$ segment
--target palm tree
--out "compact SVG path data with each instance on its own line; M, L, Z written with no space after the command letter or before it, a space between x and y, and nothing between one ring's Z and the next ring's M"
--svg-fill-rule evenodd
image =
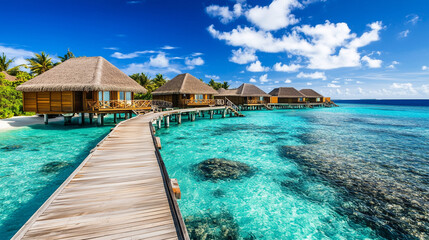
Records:
M1 57L0 55L0 72L3 71L8 71L9 69L10 64L12 63L14 59L7 59L6 55L3 52Z
M166 81L165 77L161 74L157 74L155 78L153 80L152 78L152 82L154 89L152 90L155 90L160 87L166 83Z
M20 65L10 68L9 68L12 63L13 63L14 59L8 59L4 53L3 52L2 55L0 57L0 72L5 71L10 74L12 75L16 75L17 72L19 72L19 68L24 65Z
M137 73L129 76L129 77L133 79L142 86L147 89L150 90L149 87L150 89L151 80L150 76L144 73Z
M221 86L222 88L227 89L231 86L230 85L229 83L224 81L222 85Z
M68 49L66 54L62 57L59 57L61 61L62 62L63 62L71 58L75 58L75 55Z
M54 67L54 63L52 62L52 58L50 58L48 54L46 54L43 52L40 53L42 54L35 54L35 57L27 59L27 60L29 63L29 67L32 73L38 75L39 75L45 72Z

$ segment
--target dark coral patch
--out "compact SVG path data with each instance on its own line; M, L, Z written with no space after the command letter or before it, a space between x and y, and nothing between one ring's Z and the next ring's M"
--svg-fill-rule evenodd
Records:
M190 239L194 239L198 240L203 239L229 239L231 240L240 239L239 232L239 225L235 221L232 215L228 212L217 214L213 214L209 213L205 214L189 216L184 219L188 232Z
M215 180L235 179L239 179L242 177L249 176L253 173L253 169L248 165L244 163L236 161L227 160L222 158L214 158L203 161L196 166L196 172L206 180L210 180L217 181Z
M57 172L61 169L68 166L69 164L67 162L53 161L55 162L51 162L44 165L40 171L43 174L48 175L46 174L51 174Z

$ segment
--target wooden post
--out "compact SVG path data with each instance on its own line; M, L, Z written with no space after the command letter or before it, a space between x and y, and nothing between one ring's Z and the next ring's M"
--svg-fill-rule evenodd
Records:
M47 125L48 123L48 114L44 114L44 124Z
M222 117L223 118L227 117L226 116L226 110L223 110Z
M161 122L162 124L162 118L158 118L157 121L158 125L158 129L161 129L162 125Z
M191 113L190 112L186 113L188 114L188 120L191 120Z
M196 113L192 113L191 117L191 121L195 121Z
M71 117L67 116L64 116L64 125L67 125L71 123Z
M169 115L165 117L165 127L168 128L170 124L170 116Z
M102 121L101 118L102 118L100 113L98 113L97 118L97 126L101 126L102 125Z
M180 113L176 116L178 117L177 120L178 124L181 124L182 122L182 114Z
M213 110L210 110L210 119L213 119Z
M79 113L79 123L80 125L84 125L85 117L84 113Z
M129 118L132 118L134 116L132 114L134 113L130 112L129 114Z
M89 113L89 120L91 125L93 122L93 116L94 114L93 113Z
M117 123L117 113L114 113L114 123Z

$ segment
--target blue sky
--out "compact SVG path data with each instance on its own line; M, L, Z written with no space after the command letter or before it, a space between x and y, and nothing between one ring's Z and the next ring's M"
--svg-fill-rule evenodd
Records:
M311 88L334 98L429 98L429 3L425 0L404 1L366 0L295 0L241 1L223 0L219 1L101 0L69 0L41 1L20 0L8 1L0 0L4 24L0 33L0 51L16 59L16 64L22 63L35 52L45 51L55 58L60 55L64 55L68 48L78 56L102 56L128 74L144 72L152 76L159 72L171 78L180 73L188 72L208 82L211 77L218 81L228 81L234 88L245 82L253 83L268 91L279 86L291 86L298 89Z

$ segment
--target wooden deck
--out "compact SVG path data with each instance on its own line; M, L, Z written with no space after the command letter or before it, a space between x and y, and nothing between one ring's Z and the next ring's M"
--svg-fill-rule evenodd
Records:
M147 115L141 115L120 123L95 149L15 235L12 239L92 239L96 238L119 239L189 239L175 200L170 199L171 185L162 168L163 164L154 145L153 137L150 126L150 121L159 114L151 113Z

